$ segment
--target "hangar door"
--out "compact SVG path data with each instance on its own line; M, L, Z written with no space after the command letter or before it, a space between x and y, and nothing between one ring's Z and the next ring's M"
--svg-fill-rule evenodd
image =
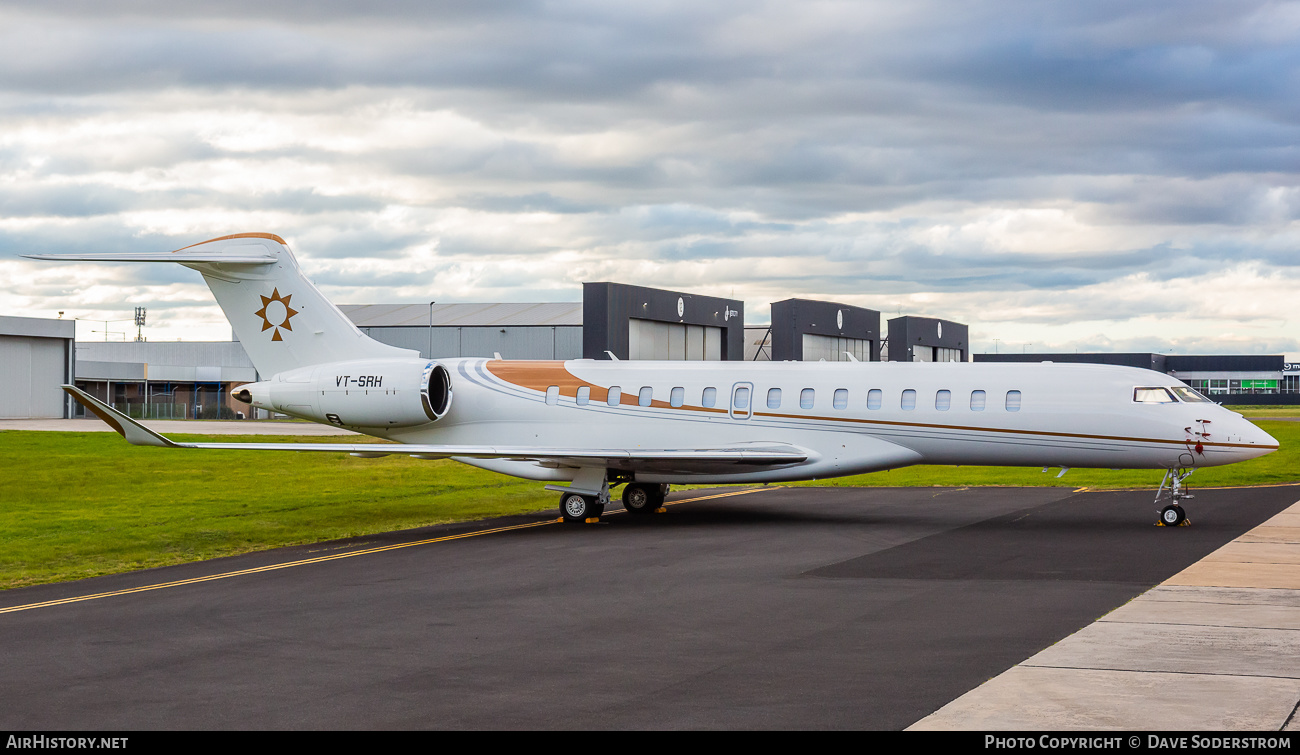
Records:
M0 336L0 384L5 387L0 393L0 418L59 418L63 416L63 393L58 386L65 381L65 339L12 336Z
M916 345L912 347L913 351L913 362L954 362L961 361L962 353L960 349Z
M805 333L802 336L802 361L849 361L844 352L849 352L860 362L872 361L871 340L829 336Z
M721 361L722 341L722 328L706 326L654 321L631 318L629 322L629 359L637 360Z

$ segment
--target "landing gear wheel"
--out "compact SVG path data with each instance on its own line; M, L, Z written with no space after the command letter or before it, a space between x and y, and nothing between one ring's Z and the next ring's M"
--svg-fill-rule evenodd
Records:
M576 493L566 493L561 496L560 505L560 511L563 521L571 523L580 523L585 521L589 518L599 518L603 513L603 506L599 505L594 497L581 495Z
M663 497L661 493L661 486L635 483L626 486L623 493L623 503L627 512L631 514L647 514L655 512L661 505L663 501Z
M1171 527L1175 527L1180 525L1185 521L1186 517L1185 513L1181 506L1174 503L1163 508L1160 513L1161 522L1164 526Z

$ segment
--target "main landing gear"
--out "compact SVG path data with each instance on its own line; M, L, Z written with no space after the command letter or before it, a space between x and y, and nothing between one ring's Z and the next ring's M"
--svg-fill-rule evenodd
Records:
M597 520L603 515L604 505L600 496L585 495L577 493L566 493L561 496L560 507L561 516L565 522L576 523ZM608 494L603 497L607 500Z
M636 515L655 513L662 507L668 489L667 485L639 483L630 483L624 488L622 499L627 513Z
M548 489L561 491L560 512L562 520L570 523L593 522L598 521L610 500L610 484L627 483L622 495L623 504L629 514L640 515L660 512L669 489L668 485L630 482L630 474L618 472L611 481L603 470L582 470L569 487L547 486Z
M1168 469L1163 479L1155 500L1157 505L1167 501L1165 506L1159 510L1160 519L1157 525L1171 527L1191 525L1180 503L1181 501L1195 498L1187 490L1183 483L1195 470L1186 468Z

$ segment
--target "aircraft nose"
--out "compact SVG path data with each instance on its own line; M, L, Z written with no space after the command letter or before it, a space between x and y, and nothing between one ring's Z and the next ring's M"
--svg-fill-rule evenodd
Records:
M1238 420L1240 426L1235 429L1239 432L1243 442L1258 447L1243 449L1247 454L1247 458L1254 458L1268 454L1278 449L1280 443L1269 434L1248 420L1244 418Z

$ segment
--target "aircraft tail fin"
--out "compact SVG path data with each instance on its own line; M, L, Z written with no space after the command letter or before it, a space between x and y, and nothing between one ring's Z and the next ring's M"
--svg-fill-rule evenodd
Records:
M418 352L379 343L365 335L304 276L284 239L269 233L244 233L217 238L167 253L128 253L61 255L27 255L34 259L69 261L104 261L127 262L163 261L180 263L201 273L231 324L235 334L263 378L294 368L329 362L374 358L416 357Z

